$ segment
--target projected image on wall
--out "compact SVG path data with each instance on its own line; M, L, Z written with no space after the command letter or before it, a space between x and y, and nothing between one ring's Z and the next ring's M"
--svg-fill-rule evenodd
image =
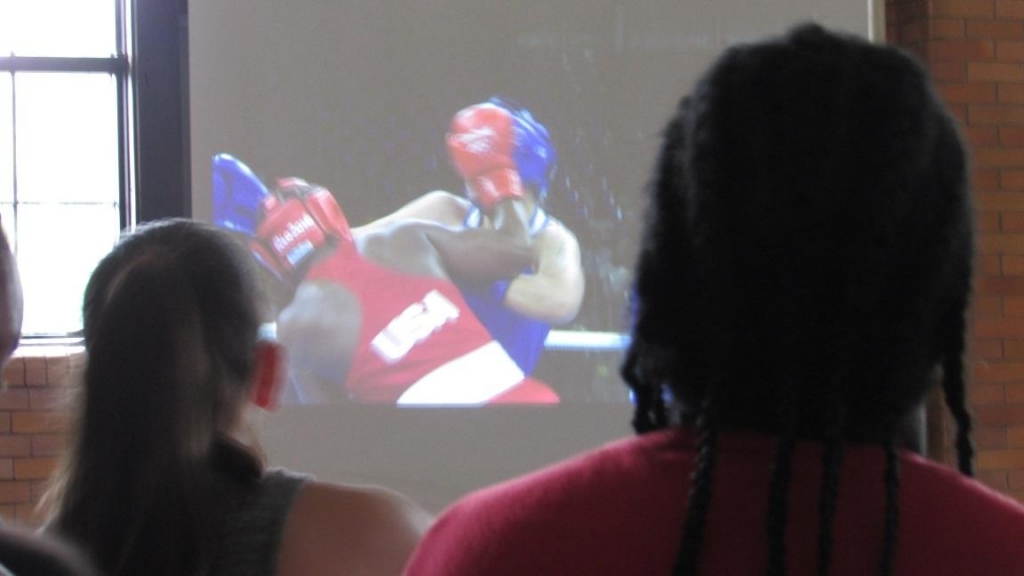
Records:
M547 127L526 108L496 96L454 112L446 132L434 136L448 158L430 171L448 171L462 182L457 191L429 190L391 212L372 195L343 196L296 176L266 177L230 153L216 153L211 162L213 222L239 235L270 280L274 303L273 332L289 349L289 401L306 404L352 401L410 406L553 405L568 401L606 401L622 394L612 375L627 338L621 331L581 328L613 310L623 310L627 289L626 268L598 270L605 282L592 283L591 311L584 306L588 288L584 259L591 247L581 248L579 237L546 207L551 192L571 199L572 176L560 172L557 146ZM607 377L606 389L575 390L545 380L560 378L555 370L546 377L535 372L548 350L574 358L577 369L561 369L575 387L594 384L585 374L596 367ZM345 207L353 205L377 217L365 223L350 224ZM570 215L589 212L585 203L569 201ZM594 235L585 219L577 219L586 240ZM622 325L619 319L602 328Z
M822 12L841 26L866 25L865 5L846 1L765 3L725 0L693 2L574 0L481 3L464 0L344 2L227 0L190 5L189 79L194 213L231 229L261 263L276 298L272 324L291 351L289 403L424 406L562 406L629 402L618 372L627 341L631 271L638 248L646 185L663 125L696 74L728 45L784 30L797 20Z

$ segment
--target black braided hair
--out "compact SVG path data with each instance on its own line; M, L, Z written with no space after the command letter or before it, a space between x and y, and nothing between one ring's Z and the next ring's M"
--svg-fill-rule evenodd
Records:
M825 435L822 456L822 468L823 472L821 493L819 499L819 531L818 554L818 576L826 576L830 573L834 516L838 498L838 488L844 452L844 446L842 436L846 418L838 388L834 383L832 406L832 414L828 419L830 425Z
M899 457L893 421L905 418L925 397L935 365L942 364L947 402L958 423L959 469L970 473L970 418L965 408L963 373L964 316L970 286L973 228L964 149L954 121L940 103L922 66L900 50L803 24L783 37L727 49L681 103L667 126L649 190L650 203L644 237L636 268L633 338L621 371L636 399L634 427L639 434L663 428L675 420L697 428L697 452L674 574L698 574L712 492L718 434L731 429L757 430L778 436L769 492L767 573L785 574L786 510L796 442L822 441L822 489L819 501L818 574L829 574L845 441L875 442L886 448L886 521L880 571L889 575L894 564L899 523ZM666 408L663 393L667 389L674 402Z
M698 564L702 542L705 534L706 518L711 499L711 491L715 461L716 430L714 421L715 416L713 403L709 400L704 403L696 424L698 438L697 443L697 457L691 481L687 512L684 524L682 542L673 573L674 576L692 576L698 573Z
M789 500L789 485L792 472L793 454L796 442L795 433L787 430L779 439L774 458L769 495L769 506L766 530L769 548L768 568L767 572L769 576L784 576L786 572L786 553L785 538Z
M885 531L879 571L882 576L892 576L894 572L895 554L899 528L900 515L899 500L900 478L900 463L899 454L894 439L890 438L885 443L885 452L886 456L884 478L886 498L885 505Z
M957 452L957 466L960 472L968 476L973 476L973 464L974 448L970 436L972 425L972 419L966 408L963 358L964 350L964 343L965 321L963 315L954 315L951 320L951 324L955 327L951 331L948 352L943 361L943 386L945 401L957 425L955 444Z

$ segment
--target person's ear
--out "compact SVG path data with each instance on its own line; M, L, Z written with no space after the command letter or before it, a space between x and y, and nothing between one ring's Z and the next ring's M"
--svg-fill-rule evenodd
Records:
M252 402L265 410L271 411L277 408L286 377L286 349L279 343L268 340L261 340L256 345L256 362L252 392Z

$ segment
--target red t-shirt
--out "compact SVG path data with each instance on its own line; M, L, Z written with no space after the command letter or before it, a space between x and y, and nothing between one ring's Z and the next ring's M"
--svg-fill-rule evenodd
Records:
M693 433L676 429L623 440L530 475L474 493L449 508L428 533L407 568L407 576L456 575L670 575L680 543L688 483L695 458ZM1024 573L1024 506L952 470L905 451L901 456L900 520L895 574L899 576L1018 576ZM766 515L775 440L751 434L720 434L700 573L712 576L763 574L767 563ZM832 576L861 576L877 574L884 534L884 453L880 447L848 444L845 452L834 524ZM819 444L799 444L794 456L787 535L787 571L790 576L816 575L817 515L821 473Z

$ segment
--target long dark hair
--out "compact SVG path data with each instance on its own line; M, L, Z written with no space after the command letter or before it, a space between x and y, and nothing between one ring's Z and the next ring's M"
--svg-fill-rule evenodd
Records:
M899 521L897 425L924 397L939 364L948 403L958 425L958 464L963 473L971 474L970 418L964 406L963 366L965 313L970 286L973 214L967 189L965 152L954 122L940 103L922 66L899 50L803 24L782 38L730 48L707 72L667 126L654 176L644 242L637 266L635 327L622 372L637 398L634 426L639 433L668 426L673 408L696 429L699 444L675 574L697 575L710 500L718 431L739 428L767 431L778 438L769 492L767 575L785 575L786 516L793 449L800 438L823 442L817 573L829 574L833 523L845 439L876 442L885 447L886 512L880 574L892 574ZM678 402L666 407L666 395Z
M82 547L105 574L198 574L210 563L220 510L216 490L218 438L234 424L248 395L260 322L260 292L251 260L239 244L213 227L187 220L170 220L143 226L123 237L113 251L100 262L87 285L83 309L87 360L72 444L47 498L52 509L51 528Z

